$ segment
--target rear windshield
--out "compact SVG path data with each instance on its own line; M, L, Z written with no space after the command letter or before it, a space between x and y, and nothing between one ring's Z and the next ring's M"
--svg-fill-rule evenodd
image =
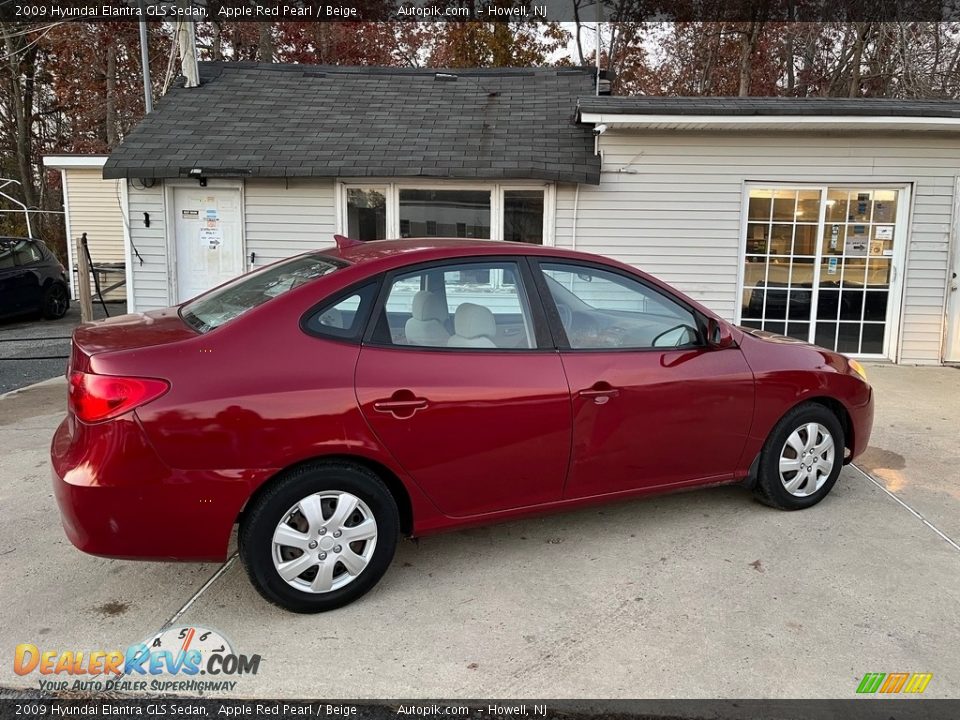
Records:
M344 266L342 262L320 255L296 257L240 277L221 287L183 305L180 311L181 317L192 327L202 333L216 328L252 309L303 284L329 274Z

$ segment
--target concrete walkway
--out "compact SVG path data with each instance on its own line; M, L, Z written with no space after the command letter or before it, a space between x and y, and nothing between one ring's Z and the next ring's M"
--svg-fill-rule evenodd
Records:
M850 697L865 672L933 672L926 697L960 696L960 528L957 441L960 416L960 370L877 366L868 368L879 397L874 446L862 459L865 471L847 467L831 496L808 512L783 513L758 505L740 488L713 489L586 510L402 543L391 571L371 594L356 604L324 616L294 616L262 602L235 561L222 566L109 561L79 554L63 536L49 484L46 447L62 412L65 389L60 381L0 397L0 646L8 657L0 666L0 685L37 688L36 676L15 676L11 662L14 645L27 642L58 650L114 649L148 638L169 622L215 628L231 640L236 651L263 655L260 673L240 680L234 694L267 697L772 697ZM192 532L192 528L153 528L165 532Z

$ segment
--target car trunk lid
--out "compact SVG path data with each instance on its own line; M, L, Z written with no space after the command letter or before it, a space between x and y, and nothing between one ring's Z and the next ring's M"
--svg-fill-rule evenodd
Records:
M175 342L195 337L199 334L182 321L176 307L166 309L119 316L94 323L79 325L73 333L70 369L85 372L93 371L92 358L102 354L133 350Z

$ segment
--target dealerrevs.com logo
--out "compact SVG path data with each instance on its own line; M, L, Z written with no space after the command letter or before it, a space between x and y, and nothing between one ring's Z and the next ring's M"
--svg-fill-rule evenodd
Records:
M17 644L14 657L14 671L21 676L36 674L40 690L49 692L65 690L94 691L177 692L234 691L239 676L256 675L262 658L259 654L248 655L236 653L229 642L217 631L197 626L168 628L145 642L135 644L124 650L68 650L48 649L29 643Z
M910 694L922 694L933 677L932 673L867 673L861 680L856 690L857 694L872 694L876 693L889 694L905 693Z

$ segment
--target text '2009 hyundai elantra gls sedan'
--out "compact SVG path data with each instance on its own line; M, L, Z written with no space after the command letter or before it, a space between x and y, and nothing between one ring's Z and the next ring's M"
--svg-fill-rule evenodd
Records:
M630 266L584 253L512 243L466 240L404 240L361 243L338 238L337 245L258 269L176 308L124 316L77 328L72 341L67 416L56 432L51 449L55 490L68 538L86 553L123 558L209 560L225 558L233 525L238 524L239 553L254 585L264 597L290 610L315 613L345 605L373 587L389 567L399 534L414 536L602 501L713 484L745 482L769 505L788 510L811 507L828 495L843 465L865 449L872 425L873 393L859 364L836 353L778 336L736 328L682 294Z

